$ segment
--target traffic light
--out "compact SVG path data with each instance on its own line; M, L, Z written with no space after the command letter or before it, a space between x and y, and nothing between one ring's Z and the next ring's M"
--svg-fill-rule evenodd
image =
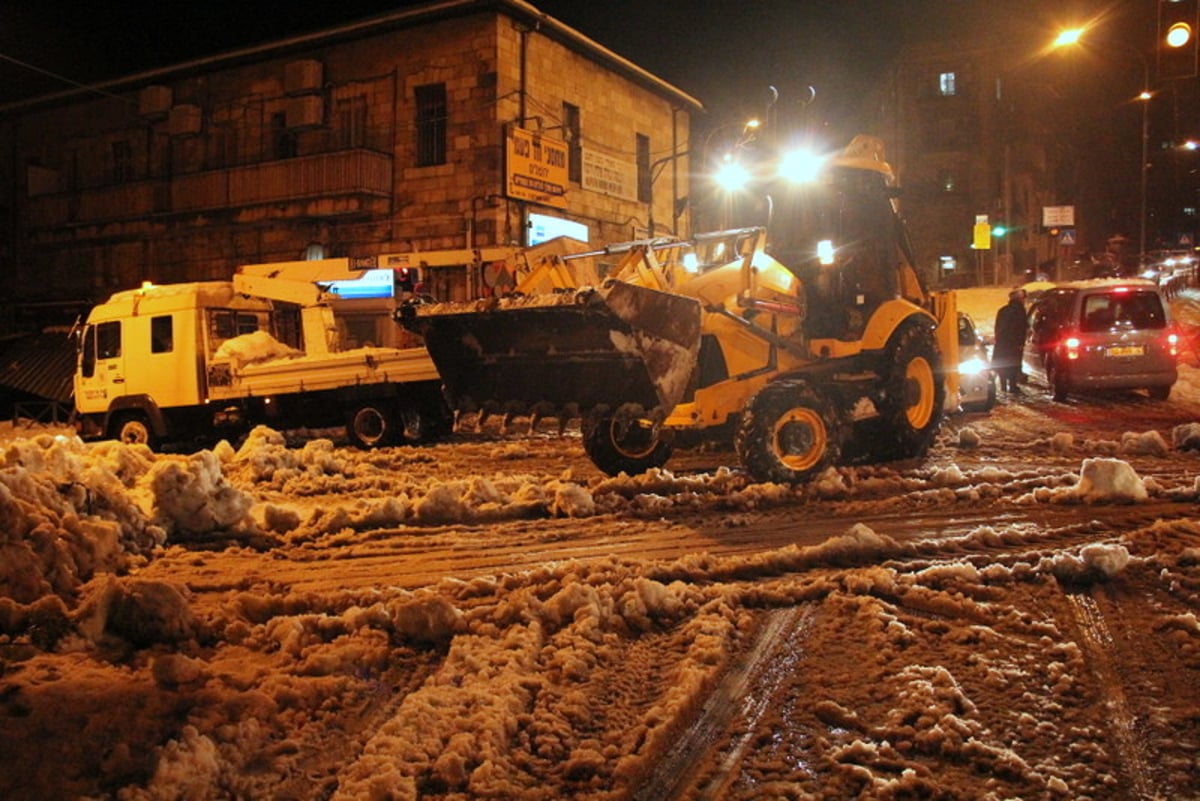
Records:
M1197 57L1198 1L1194 0L1158 0L1158 36L1156 46L1158 58L1158 79L1162 80L1195 77L1197 73Z

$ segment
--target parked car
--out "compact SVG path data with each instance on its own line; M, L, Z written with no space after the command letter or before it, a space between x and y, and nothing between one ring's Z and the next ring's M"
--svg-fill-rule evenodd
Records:
M1153 399L1166 400L1177 378L1177 361L1180 339L1169 317L1169 306L1155 282L1137 279L1106 279L1065 283L1045 292L1030 308L1030 325L1024 356L1025 373L1049 386L1056 401L1064 401L1068 395L1101 390L1146 389Z
M958 312L959 359L959 405L964 411L975 412L988 412L995 405L997 394L996 377L990 365L990 356L987 344L979 334L972 318L964 312Z

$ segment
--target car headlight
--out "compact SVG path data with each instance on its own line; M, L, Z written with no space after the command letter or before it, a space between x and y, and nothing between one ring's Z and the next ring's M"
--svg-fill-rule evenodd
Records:
M989 365L982 359L975 357L961 362L959 366L959 371L960 375L978 375L983 373L989 369Z

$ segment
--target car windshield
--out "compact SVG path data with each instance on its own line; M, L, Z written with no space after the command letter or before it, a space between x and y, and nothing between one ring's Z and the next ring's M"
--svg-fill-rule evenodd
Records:
M1111 292L1089 294L1084 300L1081 330L1087 332L1107 331L1116 328L1141 329L1163 329L1166 324L1164 310L1159 297L1155 292L1124 290L1115 290Z

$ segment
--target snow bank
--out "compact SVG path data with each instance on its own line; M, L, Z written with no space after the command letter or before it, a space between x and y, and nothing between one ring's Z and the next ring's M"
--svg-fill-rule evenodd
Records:
M145 562L171 538L206 534L245 525L252 499L226 482L215 454L205 451L188 457L157 455L142 446L109 441L87 446L76 437L43 435L6 444L0 465L0 600L9 602L7 620L12 627L27 623L41 599L52 595L74 606L86 584L99 576L120 576ZM120 604L112 600L116 585L105 584L108 600L90 602L107 610ZM99 614L99 630L105 627L108 614Z

